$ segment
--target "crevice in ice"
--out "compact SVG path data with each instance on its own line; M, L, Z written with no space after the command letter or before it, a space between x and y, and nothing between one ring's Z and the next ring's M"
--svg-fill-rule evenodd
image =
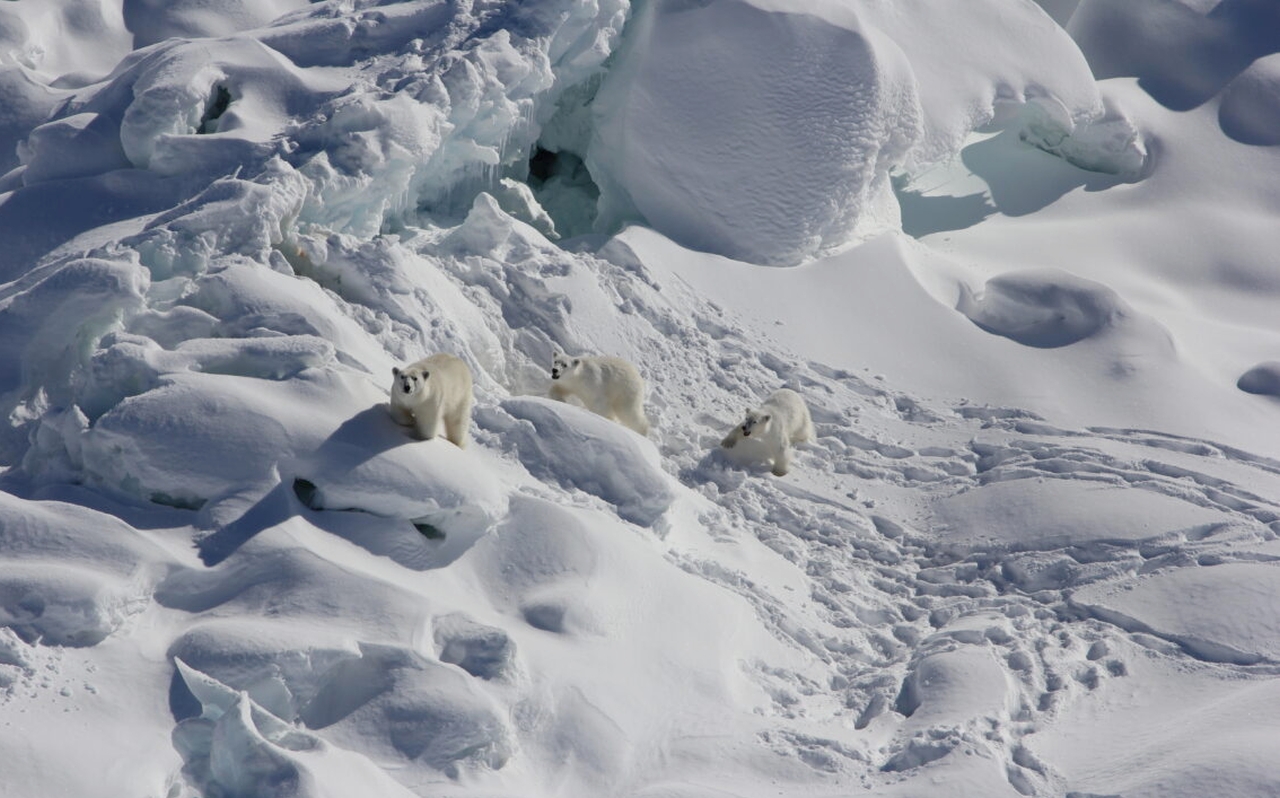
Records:
M230 106L232 99L229 89L225 85L219 84L214 87L212 96L196 130L196 134L208 134L218 132L218 121Z
M566 239L593 233L597 213L597 203L600 191L583 159L569 150L554 151L547 149L539 142L534 147L528 163L528 183L538 204L549 215L559 236Z

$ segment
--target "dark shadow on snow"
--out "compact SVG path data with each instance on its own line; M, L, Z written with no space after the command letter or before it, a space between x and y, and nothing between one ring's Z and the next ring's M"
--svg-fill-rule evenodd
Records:
M371 549L372 541L355 539L349 521L332 518L333 514L354 513L388 522L401 520L378 517L357 508L327 507L323 504L323 484L317 485L309 476L308 463L342 463L351 468L395 447L416 442L408 428L394 423L384 405L376 405L361 411L343 423L311 454L298 463L282 464L282 480L234 520L219 526L197 543L200 556L205 565L213 566L223 561L263 530L273 527L302 512L307 512L309 522ZM420 538L443 537L433 526L415 532Z
M979 223L998 211L986 193L977 193L959 197L942 195L931 196L910 189L904 181L894 180L894 190L900 206L903 232L915 238L920 238L931 234L966 229Z
M233 521L219 527L196 542L198 554L206 566L215 566L225 560L260 532L283 522L296 513L296 507L288 494L287 486L279 483Z
M1280 51L1280 4L1272 0L1223 0L1205 15L1184 4L1164 0L1127 0L1123 3L1096 4L1079 10L1068 25L1097 78L1138 77L1139 85L1163 106L1179 112L1196 108L1213 97L1258 58Z
M1116 175L1089 171L1072 165L1064 160L1022 142L1015 130L1006 130L998 135L970 145L961 151L961 159L967 168L987 183L990 193L990 200L998 212L1008 216L1024 216L1041 210L1077 188L1083 188L1087 191L1102 191L1127 181Z
M0 283L9 282L25 274L42 258L61 245L89 230L116 222L148 215L173 207L190 196L196 187L186 178L164 178L148 171L127 169L110 172L92 177L43 182L17 189L6 197L0 194L0 237L6 242L0 256Z

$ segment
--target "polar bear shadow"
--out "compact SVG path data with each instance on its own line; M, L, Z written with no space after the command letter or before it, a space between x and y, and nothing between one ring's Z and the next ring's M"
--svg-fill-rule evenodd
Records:
M353 466L400 446L422 442L413 435L413 428L399 425L390 417L385 402L364 409L340 424L317 448L314 457L328 461L343 461Z
M310 523L408 568L422 570L443 567L465 553L505 511L505 495L486 475L484 463L442 436L423 441L415 437L415 428L397 425L384 402L362 410L338 426L313 452L281 467L282 477L289 485L293 511L305 513Z

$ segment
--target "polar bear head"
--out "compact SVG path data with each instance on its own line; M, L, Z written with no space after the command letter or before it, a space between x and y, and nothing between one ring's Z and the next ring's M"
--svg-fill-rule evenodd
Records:
M394 389L397 395L403 397L410 397L423 389L430 375L429 371L417 365L413 365L405 368L393 367Z
M744 419L740 427L743 437L750 437L754 431L764 432L772 418L771 414L762 412L756 409L747 409Z
M562 352L556 352L553 357L551 376L552 380L557 380L574 373L580 369L581 365L581 358L570 358Z

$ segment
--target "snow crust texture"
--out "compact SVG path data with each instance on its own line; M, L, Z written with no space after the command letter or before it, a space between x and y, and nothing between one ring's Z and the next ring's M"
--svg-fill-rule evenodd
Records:
M1138 0L681 1L198 0L12 0L0 11L0 747L0 791L16 795L261 796L1131 796L1252 798L1279 782L1280 330L1276 323L1276 42L1265 3ZM476 378L470 446L417 440L388 414L387 372L436 351L462 357ZM626 357L645 377L648 436L548 396L553 352ZM785 475L717 444L747 408L785 386L803 398L815 426Z

